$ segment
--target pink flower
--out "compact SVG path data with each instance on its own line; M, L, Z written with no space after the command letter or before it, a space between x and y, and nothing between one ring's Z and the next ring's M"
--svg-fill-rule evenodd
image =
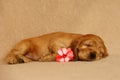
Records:
M56 57L56 61L61 62L70 62L68 61L73 60L74 55L71 49L70 48L66 49L67 48L62 48L58 50L58 55Z

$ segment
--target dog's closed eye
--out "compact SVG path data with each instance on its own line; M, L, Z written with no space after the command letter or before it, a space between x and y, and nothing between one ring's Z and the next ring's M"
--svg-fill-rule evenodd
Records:
M91 47L96 45L96 42L93 40L89 40L85 41L84 45L87 47Z
M85 44L81 46L82 49L90 47L92 47L92 45L90 44Z
M93 46L90 44L85 44L85 46L89 47Z

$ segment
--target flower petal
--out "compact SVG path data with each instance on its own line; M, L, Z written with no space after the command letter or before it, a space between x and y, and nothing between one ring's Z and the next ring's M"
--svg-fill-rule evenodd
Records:
M61 56L63 56L63 53L61 48L59 51L58 49L58 54Z
M68 57L67 57L65 58L65 62L67 62L71 59Z
M67 52L67 49L66 48L62 48L63 55L64 53L66 56Z
M69 51L72 51L71 48L66 49Z
M56 61L58 61L59 62L62 57L63 56L57 55L56 57Z
M72 51L71 51L67 53L67 57L71 58L70 59L70 60L73 59L74 55Z
M61 58L59 62L64 62L64 58Z

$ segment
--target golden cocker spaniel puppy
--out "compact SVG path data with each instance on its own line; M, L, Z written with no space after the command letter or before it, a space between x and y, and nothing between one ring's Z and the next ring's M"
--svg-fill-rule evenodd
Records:
M37 37L36 37L23 40L14 46L13 48L8 54L5 58L5 62L8 64L25 63L33 61L42 61L40 62L54 61L56 60L56 56L60 48L71 48L73 50L74 56L74 61L89 61L98 60L107 56L108 56L108 54L105 46L103 40L99 37L95 35L91 34L86 34L86 35L70 33L60 32L56 32L47 34Z

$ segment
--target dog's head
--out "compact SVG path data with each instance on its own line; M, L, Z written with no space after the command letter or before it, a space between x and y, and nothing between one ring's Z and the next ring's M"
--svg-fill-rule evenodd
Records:
M88 35L83 35L83 36L77 39L72 42L71 47L72 48L74 53L75 53L75 56L76 60L90 61L97 60L98 60L107 56L108 56L106 48L102 39L99 37L95 35L91 34L86 34Z

